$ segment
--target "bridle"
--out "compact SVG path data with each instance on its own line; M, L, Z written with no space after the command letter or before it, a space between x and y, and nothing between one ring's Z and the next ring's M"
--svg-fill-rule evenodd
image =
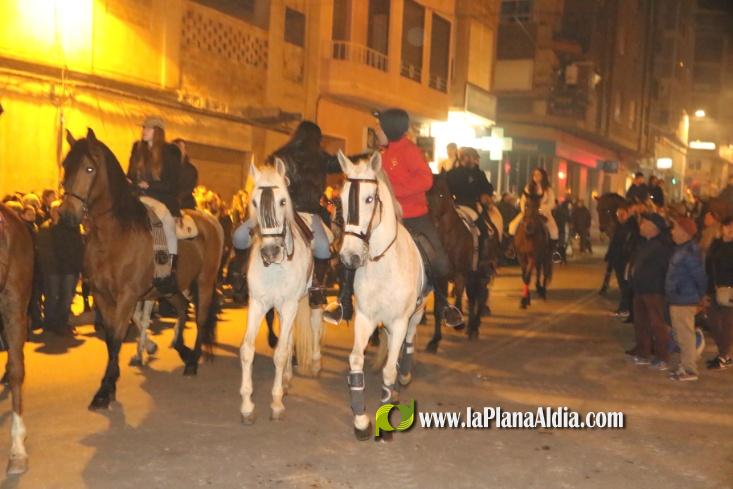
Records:
M292 234L292 228L289 220L285 218L280 232L274 233L263 233L261 224L259 234L261 238L279 238L283 241L279 246L282 257L278 262L266 262L263 256L261 255L264 265L268 266L272 264L282 264L287 258L287 261L292 261L294 255L295 247L294 245L290 253L287 252L286 239L288 231ZM280 187L273 185L269 186L259 186L258 189L274 189ZM259 222L259 215L258 220Z
M348 235L356 237L366 243L367 247L370 247L370 242L373 231L381 224L383 205L381 198L379 196L379 183L378 179L355 178L347 178L347 181L358 188L361 183L370 183L375 184L377 188L376 197L376 202L373 208L366 231L362 232L345 231L343 235ZM381 260L397 239L397 230L395 230L395 236L381 253L374 257L369 256L369 260L375 262ZM380 222L374 227L374 221L377 214L377 207L379 207ZM358 202L356 207L358 219ZM350 189L350 192L354 190Z
M93 217L90 212L93 202L90 202L90 197L98 175L100 166L88 150L83 153L87 157L94 163L96 167L90 183L87 190L86 196L83 197L76 193L69 191L66 184L63 185L64 191L64 196L68 196L76 199L80 201L82 205L82 211L86 216ZM98 214L97 217L104 215L112 211L113 206L107 210Z

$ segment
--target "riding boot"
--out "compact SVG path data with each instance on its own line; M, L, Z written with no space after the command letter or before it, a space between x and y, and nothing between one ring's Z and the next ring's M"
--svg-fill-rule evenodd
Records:
M341 280L338 301L334 306L326 309L323 315L324 320L332 324L337 324L342 320L350 321L353 316L353 285L356 269L351 269L343 266L341 274Z
M309 304L311 308L318 308L326 304L325 285L326 278L329 268L329 259L320 259L316 258L314 261L314 267L311 286L309 289Z
M154 280L154 285L159 292L163 295L172 295L179 292L177 280L177 255L171 253L171 270L168 276L157 279Z

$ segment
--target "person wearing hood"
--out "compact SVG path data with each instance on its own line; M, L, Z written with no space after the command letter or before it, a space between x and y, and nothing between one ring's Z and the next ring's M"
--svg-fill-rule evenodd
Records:
M650 365L660 371L668 370L670 331L665 319L665 279L672 250L672 244L669 237L668 226L664 218L657 213L643 213L639 224L641 239L635 253L631 275L631 285L634 293L633 302L633 319L636 341L636 345L630 352L633 356L634 363L638 365Z
M671 235L676 246L671 257L665 280L665 294L669 307L670 319L673 333L680 348L680 362L670 378L680 381L694 381L698 378L695 324L695 316L697 308L705 294L707 286L705 270L701 250L693 238L697 232L697 227L693 220L687 217L679 217L674 220Z

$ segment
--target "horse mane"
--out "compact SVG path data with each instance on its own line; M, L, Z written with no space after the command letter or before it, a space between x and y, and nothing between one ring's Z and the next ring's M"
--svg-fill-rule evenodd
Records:
M388 192L392 201L397 221L401 222L403 218L403 212L402 208L400 204L397 200L392 186L390 180L382 168L377 173L376 177L380 184L380 185L384 185Z
M96 147L102 154L108 181L108 188L112 203L111 213L125 229L149 229L150 226L146 208L134 194L134 188L127 178L118 160L109 148L103 142L96 140ZM68 175L76 172L84 156L90 154L91 147L89 141L85 138L75 142L63 162L64 172Z

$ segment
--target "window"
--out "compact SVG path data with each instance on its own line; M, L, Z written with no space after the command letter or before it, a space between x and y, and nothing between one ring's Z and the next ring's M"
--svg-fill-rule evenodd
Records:
M430 78L429 83L430 87L445 92L447 91L447 81L449 74L449 66L451 30L451 23L433 12L432 19L431 46L430 61Z
M501 5L501 20L505 22L515 22L519 21L524 22L532 21L532 0L502 0Z
M424 38L424 27L425 9L413 0L405 0L404 5L402 40L402 48L401 52L402 58L401 74L406 77L416 81L421 81L422 71L422 62Z
M369 0L368 23L368 36L367 43L368 47L381 53L387 55L388 53L389 29L390 7L390 0Z
M288 8L286 8L285 21L285 30L284 37L286 42L302 47L305 47L305 15L299 11Z
M351 0L334 0L334 4L332 30L332 40L337 41L350 41L351 7Z
M269 0L196 0L197 3L210 7L228 15L235 17L253 24L266 30L269 24Z

